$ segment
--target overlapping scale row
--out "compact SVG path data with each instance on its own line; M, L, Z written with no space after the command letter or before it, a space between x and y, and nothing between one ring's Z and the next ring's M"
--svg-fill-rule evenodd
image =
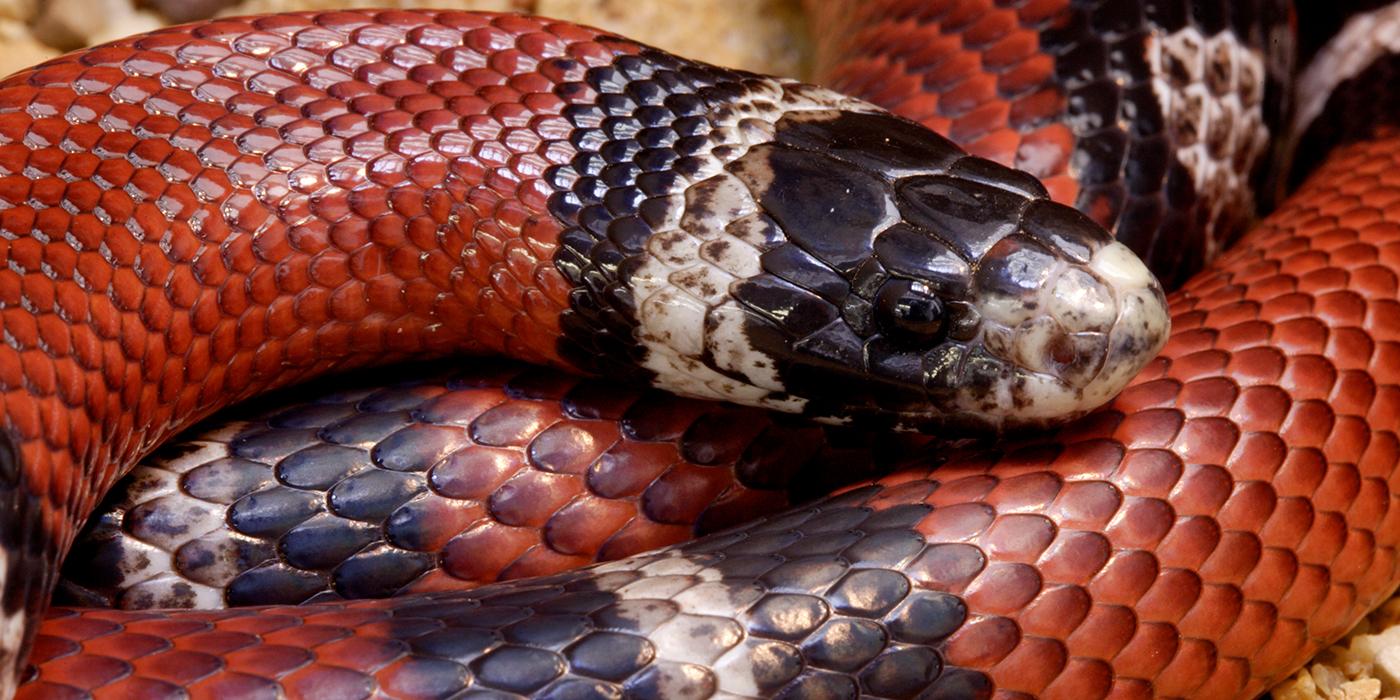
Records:
M568 364L555 346L559 333L579 335L560 315L576 302L572 282L601 295L595 274L618 260L599 249L595 268L575 276L573 239L560 241L561 229L580 223L561 189L593 129L594 104L630 100L586 79L667 65L700 81L737 75L668 58L637 60L637 45L566 24L510 16L443 12L342 12L235 19L166 30L59 59L0 82L0 323L0 391L5 407L0 453L9 469L5 507L25 526L7 534L0 660L21 660L28 635L24 617L42 609L52 561L62 555L79 518L127 465L175 431L228 403L333 370L457 351L491 351L526 360ZM315 473L315 469L285 478L340 480L329 509L356 521L399 512L420 486L392 469L372 476ZM283 536L324 514L313 498L278 486L233 514L251 533ZM977 161L962 180L1011 188L1017 211L1039 186ZM855 102L813 87L747 77L756 87L817 95L805 106L825 109ZM291 547L307 566L325 564L316 528L308 526ZM262 549L191 549L192 566L223 556L255 558ZM309 446L244 440L243 447L265 457ZM362 528L325 546L350 549L367 535ZM591 367L634 376L575 351ZM673 95L682 112L698 107L684 95ZM651 166L685 173L687 161ZM623 133L610 133L618 150L630 148ZM603 200L621 213L638 203ZM751 128L739 109L735 133ZM284 576L275 585L305 591ZM745 107L773 111L762 98ZM205 571L227 572L218 560Z
M628 376L682 394L799 411L811 396L794 396L785 386L785 368L804 335L841 322L839 304L804 289L775 290L764 270L795 249L774 251L809 228L818 245L803 244L822 259L805 256L811 267L848 292L850 286L823 251L851 261L870 254L869 239L881 221L862 211L868 178L841 170L823 182L810 161L824 155L794 154L776 142L783 117L803 112L834 120L847 112L876 113L875 107L813 86L693 62L652 49L591 69L569 90L592 98L564 112L574 128L575 159L546 174L555 189L549 208L565 226L556 263L573 285L570 308L561 316L561 352L574 365L614 376ZM786 193L767 193L771 180L780 177L818 188L843 186L854 199L850 225L805 220L803 206ZM750 328L751 309L766 311L792 306L791 328ZM935 164L965 156L937 136L920 134L924 140L937 140ZM776 212L763 204L768 198L793 205ZM849 316L870 323L867 307ZM819 201L826 193L814 192L798 201ZM782 220L784 213L798 213L797 221ZM768 335L769 346L754 336Z
M648 51L591 71L571 89L594 98L564 112L574 130L570 139L577 153L571 162L548 172L554 191L549 207L560 220L570 224L560 236L559 267L574 285L570 307L561 320L565 336L561 349L578 366L650 380L651 373L642 368L646 349L637 342L638 305L647 300L634 298L624 264L634 268L652 236L669 217L679 217L685 207L680 201L691 177L705 167L713 149L744 147L719 133L709 114L735 101L750 86L770 81L759 76L686 61L658 51Z
M227 403L332 369L452 351L491 350L530 360L556 361L557 314L567 303L566 286L552 264L559 226L545 210L544 170L572 157L559 85L636 47L574 25L514 16L442 12L341 12L224 20L159 32L60 58L0 82L0 367L1 443L12 443L20 465L5 485L16 545L7 561L0 655L10 659L25 638L15 621L42 608L50 562L119 471L175 431Z
M1029 171L1044 180L1056 201L1073 204L1111 230L1144 258L1167 287L1175 287L1231 241L1253 217L1255 201L1248 193L1270 184L1269 130L1287 111L1286 90L1293 48L1287 3L1270 0L1202 4L1176 0L1160 3L1035 1L1023 3L880 0L873 2L807 2L818 25L818 76L839 90L869 100L945 134L972 153Z
M631 376L679 394L739 402L882 429L935 431L952 427L984 432L1061 422L1106 402L1165 338L1165 311L1151 276L1091 220L1049 200L1045 187L1027 174L969 155L946 139L862 101L801 83L726 70L648 50L590 70L570 91L592 98L565 111L576 130L574 161L550 170L551 210L566 225L556 262L574 287L561 321L563 353L573 364L610 375ZM922 304L929 317L923 332L906 327L897 308ZM1062 299L1077 293L1099 312L1074 320ZM1120 250L1124 275L1101 269ZM1075 348L1050 361L1043 350L1050 346Z
M992 3L908 2L881 0L877 2L811 2L806 5L817 39L816 76L841 91L862 97L939 132L973 153L1028 171L1042 180L1058 202L1073 202L1078 189L1068 170L1075 137L1068 126L1055 120L1064 109L1065 99L1054 83L1054 57L1039 51L1038 31L1068 9L1065 0L1039 0L1011 10ZM961 30L975 26L980 28L964 37Z
M1165 352L1108 408L1050 439L957 460L921 478L884 479L899 497L936 506L921 530L933 547L949 551L942 565L914 578L927 587L961 595L973 621L951 636L945 649L949 663L987 671L999 691L1029 695L1251 697L1285 676L1323 644L1341 635L1394 587L1400 512L1393 483L1400 446L1396 433L1400 382L1400 321L1395 262L1400 256L1399 138L1390 137L1345 150L1241 245L1173 297L1174 335Z
M168 619L159 614L59 611L48 622L40 643L36 695L65 682L84 688L245 687L300 691L314 686L403 697L468 688L563 698L575 692L766 696L799 690L861 691L881 697L1032 697L1253 696L1287 674L1391 591L1397 573L1400 497L1392 486L1400 453L1400 204L1400 135L1341 150L1315 178L1255 233L1172 299L1176 330L1166 350L1114 404L1055 435L959 458L934 470L911 468L821 502L680 547L551 577L398 600L202 613Z
M382 371L346 389L343 380L291 405L274 408L207 426L171 444L124 479L77 542L60 586L59 601L130 609L235 606L385 596L547 574L650 550L742 522L886 467L922 439L877 440L869 435L823 428L751 409L685 400L516 364L477 361L465 369L415 367L416 378L387 383Z
M551 357L556 310L564 303L550 260L557 228L542 211L547 188L539 179L571 129L560 115L568 100L552 93L556 83L616 54L586 30L539 20L464 13L341 13L224 21L160 33L57 61L10 78L0 90L0 167L6 185L4 289L7 368L29 373L4 380L15 428L23 440L57 428L18 408L56 400L55 416L77 411L68 422L76 457L85 457L87 433L106 438L94 449L114 458L149 447L151 436L118 439L132 423L165 427L207 410L214 396L247 396L263 386L374 354L402 355L455 347L497 348L528 359ZM125 386L141 386L130 411L116 398ZM61 368L56 379L42 375L40 357ZM46 389L33 399L19 395L21 385ZM27 446L25 463L48 464Z
M226 692L230 689L341 694L371 689L396 698L454 692L465 688L544 697L648 696L757 697L863 692L872 697L964 697L989 691L985 676L946 666L938 647L965 621L965 604L955 595L921 589L897 566L924 559L921 535L913 528L934 510L923 504L873 509L869 501L882 490L873 486L801 511L668 553L652 554L589 571L565 573L513 587L490 586L465 593L435 593L385 601L371 609L344 602L301 607L185 613L179 625L137 613L54 613L36 653L55 683L28 685L28 692L57 691L57 683L97 690L187 687L193 692Z

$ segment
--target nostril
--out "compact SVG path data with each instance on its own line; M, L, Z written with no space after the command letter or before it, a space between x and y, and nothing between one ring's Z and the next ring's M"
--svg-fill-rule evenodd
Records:
M1049 356L1053 363L1063 366L1067 366L1075 362L1078 358L1078 354L1074 345L1066 334L1057 334L1052 340L1047 348Z
M1015 336L1015 361L1027 369L1051 377L1068 386L1082 386L1096 375L1106 354L1108 339L1107 334L1088 332L1073 332L1060 325L1054 318L1042 316L1021 326Z

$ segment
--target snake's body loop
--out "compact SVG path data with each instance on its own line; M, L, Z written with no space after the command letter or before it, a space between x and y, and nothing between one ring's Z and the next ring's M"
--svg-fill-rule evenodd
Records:
M849 31L827 47L855 54L833 81L872 102L804 84L706 66L575 25L518 16L445 12L330 12L222 20L166 30L59 58L0 84L0 658L37 664L21 694L445 696L471 691L537 697L1024 697L1249 696L1265 690L1395 588L1400 314L1398 136L1383 129L1360 132L1239 245L1214 258L1247 217L1267 170L1268 132L1288 109L1292 11L1282 3L912 3L884 0L820 8ZM461 352L508 356L880 431L1020 432L1083 416L1066 427L927 458L795 509L668 548L650 549L717 526L843 464L843 432L677 399L614 396L555 374L493 369L275 415L257 430L195 448L149 482L181 515L146 515L141 527L167 545L123 560L122 575L138 579L162 555L198 585L163 579L130 597L165 603L259 592L315 603L179 613L59 609L36 627L59 562L83 517L132 460L215 408L333 370ZM1213 258L1169 303L1132 248L1173 283ZM874 102L948 132L952 142L887 113ZM697 493L722 498L712 512L692 505ZM247 531L212 535L221 518Z

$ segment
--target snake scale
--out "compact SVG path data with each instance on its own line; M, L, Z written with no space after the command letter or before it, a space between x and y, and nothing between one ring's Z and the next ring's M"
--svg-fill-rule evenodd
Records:
M437 11L345 11L210 20L83 50L0 81L0 644L5 692L27 697L1250 697L1283 678L1395 590L1400 404L1400 136L1375 85L1394 73L1395 5L1316 9L1272 0L1225 2L811 2L828 89L701 64L584 27L534 17ZM255 412L137 472L155 497L131 496L78 551L64 595L132 609L45 608L81 524L119 477L172 435L222 407L335 372L436 357L448 364L354 387L322 383L322 399ZM117 564L97 581L80 581L82 557ZM192 602L254 606L178 611L133 609ZM1241 237L1257 205L1279 205ZM1290 181L1274 163L1298 162Z

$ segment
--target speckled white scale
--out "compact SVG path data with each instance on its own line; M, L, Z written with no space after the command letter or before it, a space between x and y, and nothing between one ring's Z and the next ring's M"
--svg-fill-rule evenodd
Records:
M762 599L766 591L756 582L740 584L725 581L724 573L712 566L716 560L706 555L688 555L677 549L650 556L642 562L624 560L598 566L599 570L636 571L645 577L617 589L616 593L623 599L639 605L648 600L668 607L676 613L649 631L648 637L658 660L675 664L705 664L716 671L715 680L722 695L740 698L756 698L760 696L755 678L756 665L767 661L751 654L742 618L733 618L734 611L748 609Z
M697 584L673 597L674 601L686 612L697 615L730 615L735 609L743 609L757 602L764 595L764 591L756 583L741 587L720 581L705 581Z
M669 552L663 555L651 557L646 563L639 567L634 565L630 566L622 565L617 567L622 570L635 570L649 576L689 576L698 577L709 570L706 564L689 558L673 552ZM718 580L717 578L699 580Z
M774 362L766 354L753 350L744 325L747 313L736 301L728 300L711 312L709 317L715 324L708 336L708 344L717 366L725 370L745 377L753 385L770 391L779 392L784 390ZM803 401L794 398L789 404L793 410L800 410Z
M778 663L776 659L768 658L774 645L788 649L793 656L799 656L799 651L795 646L785 643L765 640L761 642L752 638L748 638L727 652L712 664L718 679L720 694L728 694L732 697L751 698L762 697L764 693L755 680L755 668L759 666L772 666Z
M1245 220L1254 212L1255 199L1248 177L1268 147L1270 132L1263 113L1267 58L1261 51L1249 47L1228 30L1208 37L1190 25L1170 34L1154 36L1147 44L1147 59L1153 75L1152 88L1167 118L1167 132L1174 135L1175 156L1189 171L1196 192L1211 205L1208 229ZM1208 134L1225 133L1228 141L1222 152L1211 153ZM1224 73L1226 84L1219 90L1212 90L1206 77L1210 73ZM1172 63L1184 67L1188 76L1182 85L1171 80ZM1207 237L1206 260L1219 253L1217 237Z
M1077 332L1108 327L1116 317L1117 309L1111 294L1105 286L1086 271L1070 268L1055 281L1047 300L1047 307L1051 315L1060 320L1067 331Z
M152 601L179 601L181 606L193 609L220 609L228 607L223 595L223 588L211 586L191 581L174 573L158 575L133 585L126 591L125 596L135 600L149 597Z
M708 157L702 157L699 169L684 180L685 192L670 196L685 203L683 208L670 207L665 225L659 226L647 244L647 255L630 280L638 311L637 340L648 350L642 365L656 374L658 387L685 395L762 405L792 412L801 411L806 399L787 396L770 358L752 346L742 326L743 313L729 295L732 285L761 272L760 251L782 241L780 231L755 219L759 210L750 186L723 168L746 155L753 146L773 141L775 123L787 112L841 110L870 112L879 111L871 105L828 91L787 81L771 80L759 83L713 118ZM724 375L700 359L708 352L718 367L736 376Z
M188 579L177 573L173 562L179 551L197 540L215 544L233 536L226 525L226 507L190 495L180 488L181 478L192 470L210 465L231 457L229 441L248 428L248 423L236 421L225 424L195 440L182 444L189 449L169 458L151 457L134 469L130 477L139 486L126 492L126 499L116 505L127 512L142 506L154 506L166 513L180 513L181 530L158 529L141 538L138 533L128 532L115 569L121 575L114 586L128 597L158 601L180 601L181 605L204 609L226 608L222 585L239 573L232 562L227 565L222 580L210 585Z
M679 662L711 664L723 654L737 645L745 636L745 630L729 616L700 615L683 612L659 626L649 637L659 659Z
M1062 261L1050 271L1033 305L1019 297L1003 297L987 290L980 291L983 324L980 339L991 354L1012 361L1020 367L990 388L997 405L1017 406L1016 417L1027 420L1048 419L1079 412L1108 401L1141 366L1114 355L1114 347L1141 346L1146 339L1159 338L1156 348L1139 348L1141 362L1156 354L1165 342L1170 321L1163 297L1156 290L1151 272L1127 246L1114 241L1095 252L1084 270ZM1106 348L1105 359L1091 374L1067 375L1054 358L1054 340L1068 336L1072 348ZM962 397L961 406L970 413L984 413L985 397Z
M678 288L663 287L656 290L640 304L639 315L652 321L645 331L645 337L654 342L662 342L675 352L675 359L699 357L703 353L705 344L704 323L707 308L703 302L688 295ZM656 366L648 365L654 371L659 371Z
M648 572L647 576L619 589L617 593L626 598L645 598L668 599L695 584L696 580L689 575L683 574L652 574Z

